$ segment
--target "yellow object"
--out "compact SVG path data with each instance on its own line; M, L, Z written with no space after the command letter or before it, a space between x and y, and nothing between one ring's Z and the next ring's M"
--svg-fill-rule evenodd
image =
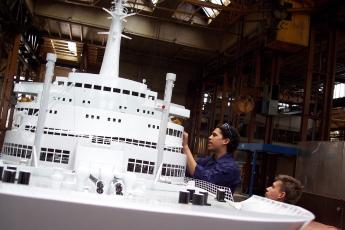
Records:
M30 102L33 100L31 98L27 97L23 97L18 101L21 102Z
M271 48L290 52L294 52L299 50L300 48L307 47L309 43L310 19L309 12L303 10L303 3L297 1L289 0L284 0L283 3L292 3L291 14L292 12L291 20L281 20L278 26L278 30L275 34L275 37L271 38L268 45ZM294 11L294 9L298 9L298 11Z
M179 118L175 117L171 117L171 121L176 124L178 125L182 125L183 123L183 121Z

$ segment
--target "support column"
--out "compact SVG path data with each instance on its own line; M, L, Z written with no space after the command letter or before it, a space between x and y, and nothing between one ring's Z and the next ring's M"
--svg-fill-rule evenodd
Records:
M275 54L272 61L271 81L271 89L272 87L272 86L278 84L279 82L280 67L281 61L281 57L276 54ZM266 119L266 123L265 127L266 127L264 143L269 144L273 143L272 142L273 132L274 117L271 115L267 115Z
M7 129L6 125L7 121L8 111L10 107L12 93L13 91L13 83L14 77L17 73L18 59L19 53L19 49L21 37L20 33L15 37L12 50L9 56L9 62L6 69L5 77L3 86L2 93L0 108L0 147L2 147L5 135L5 133Z
M39 68L38 78L37 80L38 82L42 82L44 81L45 71L46 71L45 66L44 64L41 64Z
M81 63L80 66L83 72L88 72L88 58L87 60L88 54L88 47L85 42L83 45L83 50L82 57L79 59L81 59Z
M197 108L198 108L195 113L195 124L194 129L192 129L193 136L192 134L190 142L191 140L192 152L194 152L195 153L197 148L196 146L198 143L199 142L201 121L202 114L203 96L205 89L205 82L203 82L199 96L199 102Z
M336 29L333 29L329 32L328 51L327 74L325 82L323 107L323 111L321 127L321 140L324 141L329 141L330 128L331 118L331 112L333 104L333 95L335 78L336 68L336 59L337 37L337 33Z
M313 77L314 52L315 48L315 32L311 30L310 42L309 40L308 57L307 72L305 81L304 86L303 109L302 107L303 111L301 121L300 131L301 141L307 141L308 128L308 124L310 109L311 94ZM317 106L316 103L315 106Z
M202 90L199 86L199 88L195 90L193 97L193 105L192 114L191 119L192 117L192 123L190 132L189 137L189 145L192 151L193 153L194 151L194 149L195 139L197 135L197 131L199 124L199 120L202 103L202 97L201 92L202 94Z
M228 100L228 96L227 94L229 90L228 89L228 74L227 71L224 75L223 80L222 97L221 109L220 114L220 123L224 123L224 118L225 112L227 105Z
M261 53L260 51L256 54L255 63L255 85L254 102L255 104L259 94L259 90L261 74ZM248 127L248 135L247 133L248 139L248 143L249 143L253 142L256 125L256 109L254 108L250 115L250 119Z
M217 84L214 83L213 87L214 87L212 98L211 116L210 117L208 129L208 133L211 133L215 127L216 111L217 100L218 88Z
M240 62L237 67L237 76L234 78L232 86L232 98L235 98L235 100L241 95L242 91L242 83L244 76L242 73L242 66L243 66ZM232 118L232 126L238 129L239 118L239 114L232 108L231 112Z

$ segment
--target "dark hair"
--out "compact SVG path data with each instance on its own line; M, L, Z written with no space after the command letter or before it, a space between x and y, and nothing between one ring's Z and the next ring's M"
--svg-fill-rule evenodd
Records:
M220 129L224 139L228 137L230 141L228 145L227 146L227 152L230 153L234 152L237 148L239 143L240 137L236 129L228 124L229 123L225 123L223 124L219 124L215 127Z
M284 202L291 204L296 204L300 198L302 194L303 187L300 181L290 176L286 175L279 175L274 179L277 181L281 181L282 183L281 191L286 193Z

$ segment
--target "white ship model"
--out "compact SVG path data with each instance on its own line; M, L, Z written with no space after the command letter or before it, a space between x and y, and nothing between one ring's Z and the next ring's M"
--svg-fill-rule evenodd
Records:
M0 229L99 229L186 229L299 229L314 218L313 214L301 208L254 196L243 202L234 203L230 189L201 181L185 178L186 158L182 151L182 141L183 127L170 121L170 117L189 118L189 111L182 106L170 103L173 85L176 75L167 73L164 100L158 100L156 92L149 90L145 82L141 83L119 77L119 65L120 45L122 34L122 23L128 15L122 0L117 0L110 11L106 10L111 15L112 21L100 74L77 73L73 72L67 77L57 77L51 84L56 56L48 53L45 83L22 82L14 85L14 93L23 98L16 104L12 127L6 134L0 164Z

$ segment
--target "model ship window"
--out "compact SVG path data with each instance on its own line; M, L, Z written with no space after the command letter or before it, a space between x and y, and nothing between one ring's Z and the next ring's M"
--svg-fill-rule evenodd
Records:
M155 163L153 162L140 160L138 159L129 158L128 161L127 167L127 171L132 172L147 174L153 174L154 171L154 167Z
M166 134L172 136L180 137L181 139L182 135L182 131L180 131L168 128Z
M69 99L64 97L63 98L54 96L53 97L52 96L53 100L63 101L67 101L68 100L70 102L72 102L72 100L70 97Z
M173 136L177 136L177 130L173 130Z
M129 144L133 143L133 140L128 138L126 138L126 143Z
M62 85L63 87L64 83L63 81L58 81L58 85L61 86Z
M33 109L28 109L27 112L28 110L28 115L33 115L34 114Z
M146 141L141 141L139 140L119 137L99 136L92 136L91 142L97 144L103 144L110 145L111 141L116 142L120 142L128 144L132 144L138 146L139 144L144 147L156 149L157 147L157 143L150 142ZM65 136L78 137L89 139L89 135L79 134L77 134L70 130L65 130L45 127L44 130L44 134L61 136ZM25 131L29 131L33 133L36 131L36 127L27 125L25 127Z
M45 127L44 130L44 134L52 135L63 136L80 137L85 138L89 138L89 136L87 135L80 134L76 134L70 130L58 129L53 128L49 128ZM25 128L26 131L29 131L33 133L36 131L36 127L34 126L32 126L26 125Z
M151 127L154 129L159 129L159 126L158 125L154 125L148 124L148 128L152 128Z
M138 140L134 139L125 138L111 137L112 141L124 143L128 144L132 144L138 146L138 145L144 147L156 149L157 145L157 143L156 143L145 141Z
M99 144L110 145L111 143L111 137L97 136L93 136L91 142L94 143Z
M122 92L123 94L135 96L139 97L139 92L133 91L132 94L130 90L123 89ZM98 90L102 90L102 86L98 85L93 85L93 89ZM104 91L110 92L111 91L111 87L104 86L103 88L103 92ZM121 93L121 89L117 88L113 88L112 91L116 93ZM84 84L84 88L92 89L92 85L90 84ZM74 83L75 87L82 87L82 83ZM140 93L140 97L145 98L146 98L146 94L142 93ZM151 95L150 94L149 99L154 100L155 100L155 97ZM73 84L73 82L68 82L67 85L69 86ZM64 84L64 82L61 83Z
M69 161L70 151L66 150L55 149L49 148L41 148L40 159L40 161L52 162L55 163L64 164L68 164Z
M102 88L102 86L98 85L94 85L93 88L97 90L101 90Z
M55 110L49 110L49 113L53 114L57 114L57 111Z
M104 86L103 90L106 91L111 91L111 88L109 87Z
M127 171L132 172L134 171L134 163L128 163L127 167Z
M168 151L178 153L182 153L182 148L180 147L166 147L165 146L164 151Z
M26 111L28 115L30 115L37 116L39 111L39 109L25 108L16 108L17 111Z
M26 159L30 159L31 158L32 150L32 146L18 144L12 143L4 143L3 146L2 150L2 154L12 156Z
M185 169L185 167L184 166L169 164L163 164L162 169L161 175L163 176L180 177L184 177Z

